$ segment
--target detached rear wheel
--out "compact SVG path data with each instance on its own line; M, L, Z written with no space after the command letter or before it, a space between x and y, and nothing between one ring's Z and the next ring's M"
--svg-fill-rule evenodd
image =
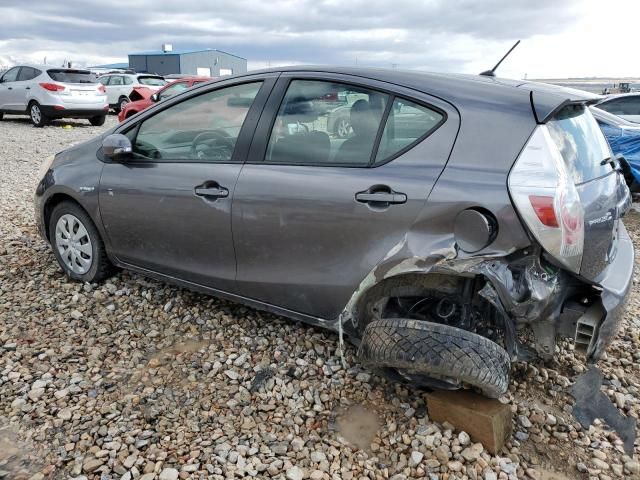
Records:
M363 365L379 371L394 371L396 378L400 377L410 383L434 388L455 389L469 386L479 390L485 395L492 398L498 398L506 392L509 384L510 360L508 353L496 343L480 335L447 325L419 320L394 318L371 321L364 330L358 354Z
M52 212L49 223L49 236L55 257L67 276L75 280L86 282L97 282L115 273L115 269L108 259L103 242L94 224L86 212L76 204L68 200L57 205Z

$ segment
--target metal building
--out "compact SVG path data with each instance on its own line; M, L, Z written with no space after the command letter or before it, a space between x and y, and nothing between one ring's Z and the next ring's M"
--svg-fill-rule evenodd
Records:
M165 44L160 51L149 51L128 54L129 67L137 72L152 73L163 75L176 74L221 77L222 76L247 72L247 59L216 49L196 50L174 50L170 44Z

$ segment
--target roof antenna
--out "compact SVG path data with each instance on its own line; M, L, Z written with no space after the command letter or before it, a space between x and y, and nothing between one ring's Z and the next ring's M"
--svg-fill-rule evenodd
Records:
M501 59L491 70L483 71L483 72L479 74L483 76L495 77L495 72L500 65L511 52L519 45L520 41L519 39L511 48Z

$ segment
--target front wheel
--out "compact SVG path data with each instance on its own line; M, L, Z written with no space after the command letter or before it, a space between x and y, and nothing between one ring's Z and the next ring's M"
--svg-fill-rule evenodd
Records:
M104 115L100 115L102 116L98 116L92 117L88 120L92 126L103 126L106 120L106 116Z
M48 119L43 113L40 105L36 102L32 102L29 107L29 115L32 123L35 127L40 128L44 127L48 123Z
M99 281L113 274L115 270L107 257L104 244L92 220L84 210L73 202L66 201L57 205L52 212L49 223L49 235L54 254L58 262L66 274L72 279L84 282L94 282Z

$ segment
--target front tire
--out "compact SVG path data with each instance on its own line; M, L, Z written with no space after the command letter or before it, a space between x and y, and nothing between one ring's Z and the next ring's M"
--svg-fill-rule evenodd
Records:
M98 116L92 117L88 120L92 126L103 126L106 120L106 116L104 115L100 115L102 116Z
M48 119L42 111L42 109L38 102L33 101L29 105L29 116L32 123L35 127L40 128L44 127L48 123Z
M376 370L395 370L401 377L419 384L422 376L432 385L440 383L444 388L459 388L466 385L476 388L488 397L497 398L506 393L509 384L510 360L508 353L497 344L486 338L471 332L446 325L426 321L394 318L373 321L366 326L358 352L361 361L363 365Z
M83 282L95 282L100 281L112 275L115 271L106 254L104 244L93 222L86 212L76 203L69 201L64 201L54 207L49 222L49 237L55 257L67 276L72 279Z

